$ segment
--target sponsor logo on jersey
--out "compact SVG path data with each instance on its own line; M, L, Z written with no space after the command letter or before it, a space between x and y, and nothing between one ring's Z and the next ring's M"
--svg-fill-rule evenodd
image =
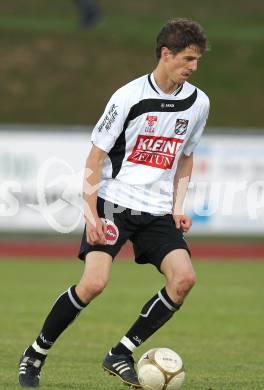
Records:
M174 128L175 134L180 135L184 135L186 134L189 121L190 120L182 119L178 118L176 121L175 126L175 130Z
M146 119L147 123L147 127L145 128L145 132L148 133L154 133L154 127L156 124L158 117L154 115L147 115Z
M132 152L129 156L127 160L133 163L138 164L146 165L157 168L164 169L171 169L173 165L176 156L177 148L179 144L183 143L182 139L162 137L139 135L135 145Z
M118 115L117 108L118 107L116 104L112 104L107 113L104 117L102 121L99 125L98 128L98 132L102 132L103 128L104 129L108 132L112 126L116 119Z
M107 243L107 245L113 245L117 242L119 235L119 231L117 226L110 220L105 218L101 218L102 222L106 225L106 231L105 235Z
M174 108L175 106L175 104L173 103L161 103L161 108Z

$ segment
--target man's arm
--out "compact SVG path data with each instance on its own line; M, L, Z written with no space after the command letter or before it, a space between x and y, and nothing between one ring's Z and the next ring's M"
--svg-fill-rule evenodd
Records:
M191 218L183 214L183 206L192 172L193 164L193 153L190 154L190 156L186 156L183 152L178 162L176 173L174 179L173 207L173 217L177 228L179 229L181 228L185 233L189 230L192 224Z
M86 223L86 229L87 241L91 244L106 244L106 239L104 233L104 226L98 215L97 210L97 198L98 190L100 183L103 164L106 157L107 153L94 145L93 145L90 152L88 158L87 156L85 171L83 188L84 210L84 216Z

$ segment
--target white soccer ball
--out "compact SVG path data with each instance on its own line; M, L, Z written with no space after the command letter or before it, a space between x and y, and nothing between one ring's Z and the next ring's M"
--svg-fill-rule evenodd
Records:
M172 350L167 348L155 348L144 353L138 362L137 367L139 381L144 390L176 390L180 389L185 377L185 373L182 360L178 354Z

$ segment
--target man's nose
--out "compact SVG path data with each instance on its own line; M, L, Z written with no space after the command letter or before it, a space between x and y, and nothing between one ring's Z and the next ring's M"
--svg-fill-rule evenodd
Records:
M190 67L192 71L193 72L197 70L198 65L198 61L197 60L193 60L190 64L191 66Z

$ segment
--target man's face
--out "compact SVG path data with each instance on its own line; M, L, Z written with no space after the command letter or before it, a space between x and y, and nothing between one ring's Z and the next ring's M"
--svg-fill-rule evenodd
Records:
M189 78L193 72L197 70L198 62L201 56L199 48L194 45L190 45L192 46L187 47L183 50L175 54L169 49L165 47L163 48L162 57L163 58L167 75L173 82L177 84L181 84Z

